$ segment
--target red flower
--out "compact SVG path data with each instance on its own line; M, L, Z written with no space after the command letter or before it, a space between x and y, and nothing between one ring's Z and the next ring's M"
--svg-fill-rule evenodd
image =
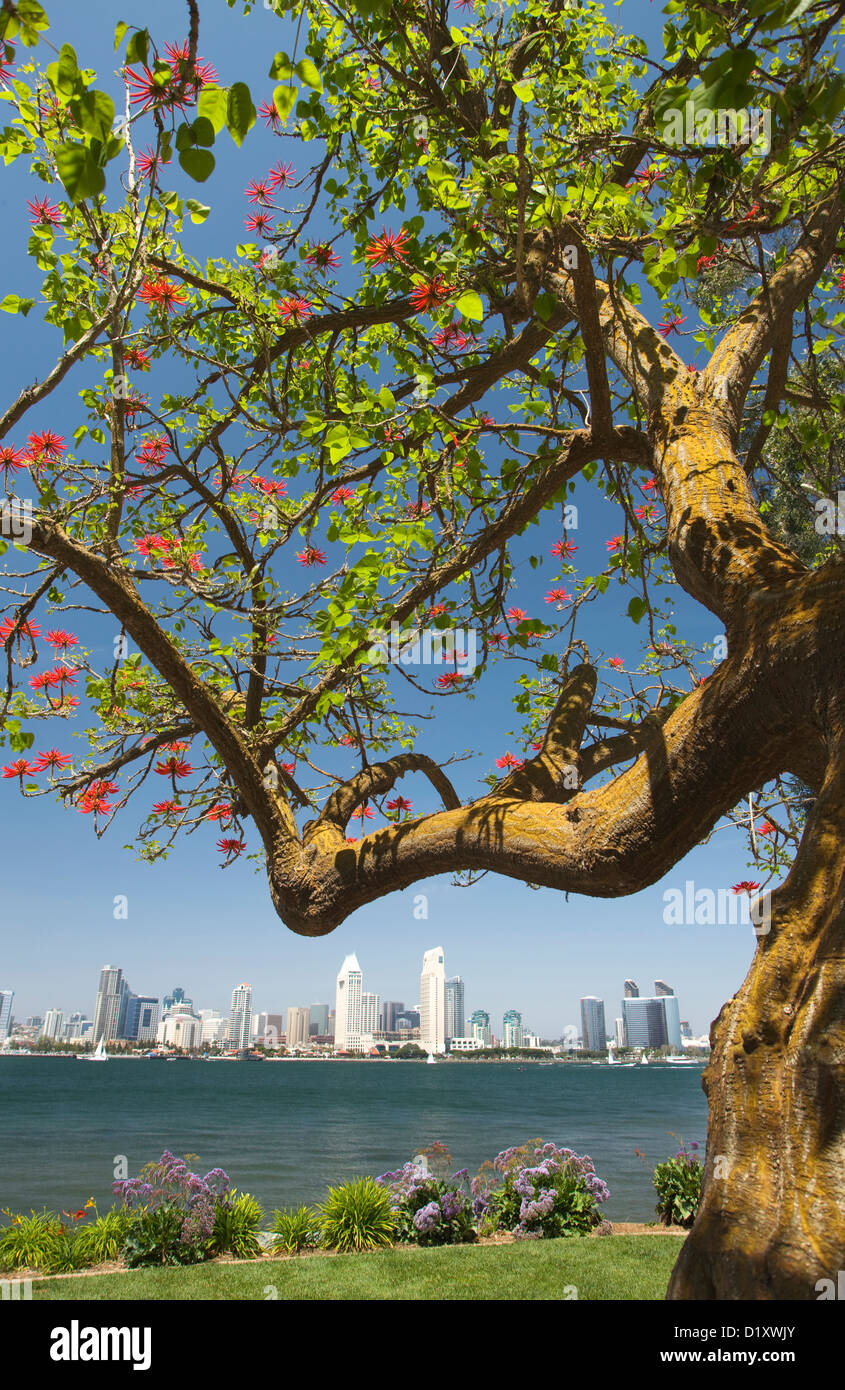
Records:
M339 267L341 258L333 251L330 243L321 242L311 245L306 253L305 259L307 263L321 270Z
M402 796L398 796L386 803L386 809L393 811L410 811L412 808L412 802Z
M749 894L757 890L760 886L759 882L749 881L742 881L732 886L732 891L737 895L744 892Z
M151 361L149 356L143 348L131 347L126 350L125 355L126 362L135 369L145 371L149 370L151 365Z
M686 321L686 316L668 315L658 326L658 331L663 337L668 337L670 333L679 331L680 325Z
M168 313L177 306L186 302L184 292L170 281L163 277L158 279L148 279L144 281L137 297L152 308L164 309Z
M516 607L512 607L507 610L506 618L510 621L516 623L522 622L526 617L526 611Z
M217 842L217 846L220 851L228 856L237 856L245 850L246 846L246 842L235 838L222 838Z
M569 558L574 554L578 547L572 540L559 540L550 550L550 554L564 558Z
M639 183L644 192L648 192L655 184L659 183L662 176L660 169L656 166L650 165L640 169L635 173L634 180ZM629 183L626 187L631 187L633 183Z
M717 258L716 254L711 255L703 255L698 258L696 264L696 270L698 274L708 269L716 262Z
M58 436L48 429L40 434L36 433L29 435L27 442L28 451L31 459L40 462L46 461L59 462L62 453L66 450L63 436Z
M281 117L273 101L261 103L257 109L258 113L265 121L266 126L275 130L279 128L281 124Z
M766 819L757 829L757 833L763 836L767 836L771 834L775 831L775 826Z
M428 617L436 617L441 615L446 612L446 604L441 602L433 605L428 609Z
M264 180L257 181L251 180L245 192L248 199L251 203L266 205L270 200L270 191L267 184Z
M289 296L278 303L277 308L282 317L296 327L312 316L312 305L310 301L298 296Z
M42 633L38 624L24 621L17 624L14 618L6 618L0 626L0 644L5 645L11 635L17 629L18 637L26 636L32 641Z
M78 645L78 637L63 630L52 630L46 634L45 641L50 645L56 648L57 651L71 646Z
M55 749L51 749L39 754L36 761L33 765L33 771L38 772L44 771L49 768L58 770L72 762L72 755L64 755Z
M641 484L641 491L645 493L655 491L657 488L657 484L656 480L652 478Z
M197 91L204 85L217 83L218 75L213 65L198 57L191 64L189 43L186 39L180 45L165 43L165 51L175 78L179 81L187 81Z
M34 774L36 769L28 763L25 759L21 758L9 766L4 767L2 774L3 778L8 778L17 777L22 780L24 776Z
M639 519L649 521L653 520L656 514L656 509L652 503L645 505L641 505L635 508L635 516Z
M496 759L496 766L500 768L521 769L524 765L524 760L520 760L516 758L508 751L503 755Z
M273 219L266 213L262 212L258 212L245 219L244 225L248 230L257 232L261 236L267 237L273 230Z
M446 689L457 688L462 684L464 677L460 672L452 671L437 677L435 683L439 688Z
M280 162L275 169L271 169L268 176L272 189L290 187L295 170L292 165Z
M283 499L287 493L287 485L284 481L266 480L257 476L254 481L256 488L267 495L273 495Z
M41 200L28 201L27 205L31 215L30 220L33 226L61 226L64 220L59 206L50 203L46 197Z
M11 446L0 446L0 467L4 474L4 485L8 491L8 474L20 472L27 464L28 458L26 453Z
M171 158L164 159L161 153L156 153L152 148L148 146L145 153L138 155L136 162L141 177L153 179L157 176L160 165L171 163Z
M417 282L410 296L412 305L417 312L427 312L445 303L458 287L452 284L446 284L444 274L437 274L429 279Z
M145 557L152 557L157 553L166 554L170 549L172 542L168 539L159 535L147 535L135 542L135 547L139 554Z
M444 328L437 331L431 338L432 345L445 350L452 348L456 351L460 351L471 345L475 346L475 340L464 332L458 324L450 323Z
M354 490L344 487L338 487L331 495L331 501L337 504L344 504L354 498L355 494Z
M507 643L507 634L499 632L489 634L488 641L491 646L498 648L504 647Z
M142 465L146 471L151 471L162 463L169 451L169 444L167 438L162 435L154 435L143 440L141 447L136 454L136 461Z
M169 815L176 811L180 811L184 809L179 802L172 800L154 803L152 809L154 814Z
M175 756L173 756L155 765L155 772L161 775L182 778L190 775L193 771L192 765L182 760Z
M571 597L564 588L553 588L545 595L545 602L548 604L554 603L561 604L570 600Z
M623 537L622 534L615 536L606 542L606 547L608 551L612 553L619 549L623 542Z
M374 813L371 807L367 806L359 806L353 810L351 814L353 818L358 818L362 820L367 819L373 819Z
M394 263L404 261L407 257L407 247L411 240L410 233L403 229L395 235L384 227L381 237L372 237L364 253L365 259L371 266Z
M307 567L318 565L325 565L327 562L327 555L321 550L312 546L307 546L302 552L298 552L296 557L299 563Z
M615 669L621 669L624 665L624 659L618 657L608 658L608 665Z
M213 805L205 812L205 818L209 820L227 820L231 817L232 811L231 803L220 802Z
M76 673L71 669L64 665L60 665L47 674L49 685L57 685L61 686L65 684L73 685L76 684Z

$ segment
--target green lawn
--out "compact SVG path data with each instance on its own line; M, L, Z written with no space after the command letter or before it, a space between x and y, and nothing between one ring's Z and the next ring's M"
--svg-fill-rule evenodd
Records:
M209 1264L180 1269L147 1269L115 1274L34 1282L32 1298L59 1300L260 1300L274 1297L290 1300L556 1300L576 1297L581 1300L661 1300L683 1239L669 1234L525 1242L512 1245L411 1250L394 1249L367 1255L309 1257L252 1264Z

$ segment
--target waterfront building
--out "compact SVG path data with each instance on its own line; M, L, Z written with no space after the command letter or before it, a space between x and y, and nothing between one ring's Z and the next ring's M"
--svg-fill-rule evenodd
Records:
M582 1045L584 1050L591 1051L605 1051L607 1042L604 1003L600 998L593 996L588 996L580 999Z
M471 1036L483 1046L490 1047L492 1040L489 1013L483 1010L476 1010L472 1015L470 1020Z
M523 1037L524 1033L522 1016L517 1010L508 1010L503 1017L503 1047L508 1048L519 1048L523 1046Z
M158 1024L157 1040L167 1046L189 1050L200 1047L202 1042L202 1021L192 1014L170 1011Z
M453 1037L450 1041L450 1051L455 1052L473 1052L481 1050L485 1047L485 1043L480 1039L476 1037Z
M12 1009L14 997L14 990L2 990L0 993L0 1042L5 1041L9 1036L11 1032L12 1022Z
M337 977L336 986L335 1027L334 1038L336 1051L361 1051L362 1019L362 973L356 954L346 955Z
M628 998L622 1001L626 1045L632 1047L651 1047L670 1046L678 1051L681 1045L680 1022L677 997L663 996Z
M242 983L233 990L231 1003L229 1033L229 1040L231 1047L240 1050L250 1049L251 1041L252 1004L252 994L251 985L247 983Z
M626 979L624 983L624 994L625 998L635 998L639 997L639 988L635 981L628 979Z
M40 1031L39 1036L46 1039L56 1040L61 1038L64 1028L64 1012L57 1009L47 1009Z
M330 1009L328 1003L316 1003L309 1006L309 1035L323 1037L330 1034Z
M441 1054L445 1052L445 969L443 947L435 947L424 953L421 976L420 1023L421 1046L430 1053Z
M288 1008L286 1032L286 1045L288 1049L295 1047L307 1047L309 1040L310 1008L293 1006Z
M362 997L362 1020L361 1027L362 1035L371 1036L381 1029L381 998L379 994L363 992Z
M397 1020L399 1016L404 1013L404 1003L400 1001L385 1001L382 1006L382 1012L383 1030L387 1033L395 1033L398 1029Z
M108 1041L124 1038L128 1002L131 991L121 969L107 964L101 971L94 1016L94 1041L98 1042L102 1038Z
M672 996L674 992L673 988L663 980L655 980L655 997L665 997Z
M157 1038L161 1012L158 998L132 995L128 1002L124 1035L126 1039L140 1043L154 1042Z
M614 1022L614 1042L616 1047L621 1048L625 1046L625 1034L624 1019L617 1017Z
M222 1045L228 1041L229 1019L221 1016L218 1011L208 1010L201 1010L199 1014L201 1025L201 1044Z
M193 1000L187 998L184 991L181 987L176 987L169 995L165 995L162 1000L161 1011L163 1016L170 1012L182 1012L193 1015L195 1014Z
M462 1036L464 1027L465 989L463 979L459 977L452 977L446 981L445 992L445 1035L447 1043L454 1037Z

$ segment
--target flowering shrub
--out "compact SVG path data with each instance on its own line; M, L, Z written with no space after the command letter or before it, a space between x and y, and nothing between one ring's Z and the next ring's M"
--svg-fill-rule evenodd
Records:
M215 1223L216 1205L227 1202L230 1185L227 1175L220 1169L213 1169L203 1177L189 1171L185 1160L165 1151L158 1162L145 1165L137 1178L114 1182L113 1189L128 1210L136 1210L137 1214L127 1238L124 1253L128 1267L150 1264L188 1264L202 1261L208 1256Z
M375 1180L389 1192L396 1221L396 1238L401 1242L411 1242L424 1246L430 1246L473 1242L477 1236L473 1208L467 1186L468 1170L462 1170L447 1177L418 1162L409 1162L396 1171L383 1174Z
M608 1186L596 1175L591 1158L575 1154L573 1150L536 1140L502 1151L491 1163L484 1166L472 1185L475 1216L494 1229L509 1231L518 1238L544 1238L586 1234L603 1220L596 1207L610 1196Z
M682 1140L681 1145L675 1156L656 1166L653 1173L653 1181L658 1197L656 1213L663 1224L691 1227L697 1213L701 1194L702 1164L697 1154L688 1151ZM699 1147L693 1142L690 1147L693 1151Z

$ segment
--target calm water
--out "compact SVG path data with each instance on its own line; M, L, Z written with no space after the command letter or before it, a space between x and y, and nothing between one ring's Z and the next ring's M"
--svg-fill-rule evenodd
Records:
M503 1148L539 1136L589 1154L612 1191L605 1213L620 1220L653 1220L652 1167L677 1149L669 1130L689 1141L705 1139L706 1107L698 1067L613 1068L585 1065L454 1064L337 1062L218 1063L111 1060L107 1065L81 1064L72 1058L0 1058L0 1207L75 1209L93 1194L102 1206L110 1205L114 1155L127 1155L130 1176L164 1149L200 1155L199 1171L222 1166L238 1188L250 1191L267 1208L323 1199L327 1185L359 1173L380 1174L439 1138L446 1143L457 1167L476 1168ZM635 1157L634 1148L645 1151L647 1164Z

